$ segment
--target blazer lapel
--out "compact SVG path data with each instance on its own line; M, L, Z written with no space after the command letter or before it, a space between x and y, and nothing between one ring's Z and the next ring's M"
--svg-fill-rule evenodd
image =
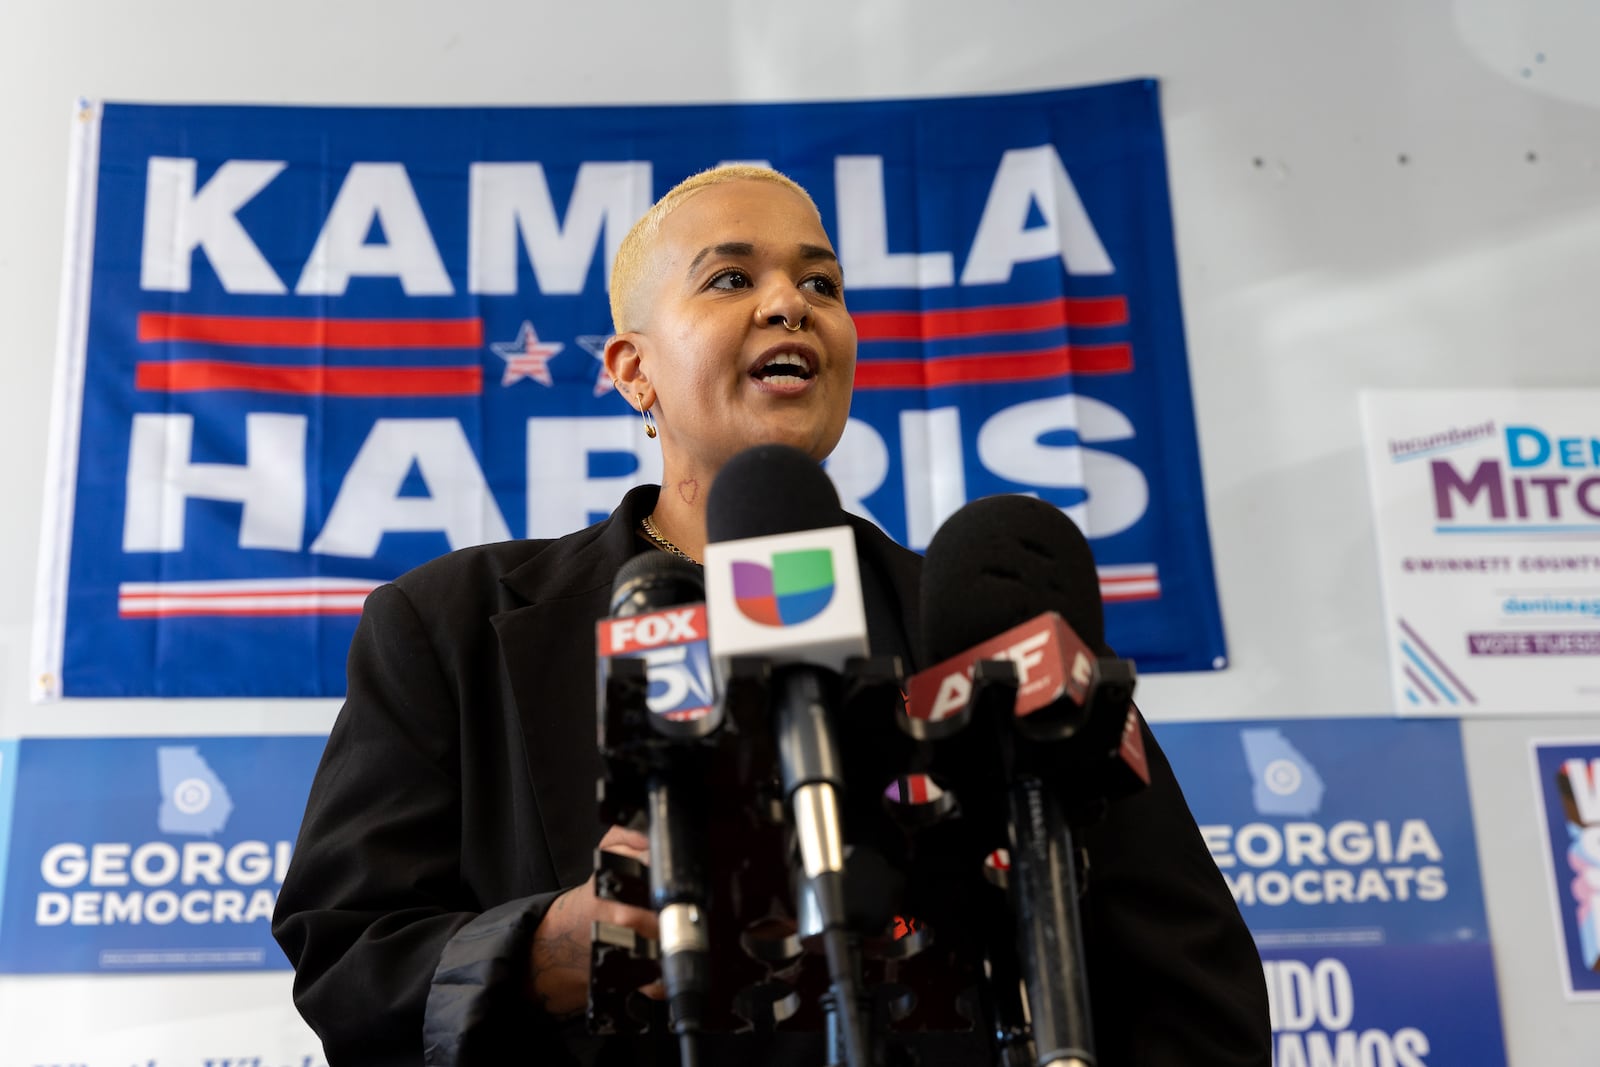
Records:
M528 829L541 832L560 884L567 888L588 878L593 868L593 851L603 831L595 804L594 784L604 769L597 749L595 622L605 614L616 569L640 550L633 532L639 517L654 505L655 486L633 489L607 521L556 542L501 577L501 583L525 604L493 616L516 721L520 722L527 770L537 803L540 825Z
M915 671L921 656L920 585L922 556L902 547L870 521L852 514L846 517L854 529L865 583L871 582L865 572L870 571L877 575L884 591L889 595L903 647L910 657L904 668Z

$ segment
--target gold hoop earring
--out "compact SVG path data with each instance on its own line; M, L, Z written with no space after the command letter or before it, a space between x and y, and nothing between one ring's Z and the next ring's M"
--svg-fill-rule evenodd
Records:
M658 432L653 415L648 408L641 407L640 411L644 422L646 436L650 439L654 439L658 436Z

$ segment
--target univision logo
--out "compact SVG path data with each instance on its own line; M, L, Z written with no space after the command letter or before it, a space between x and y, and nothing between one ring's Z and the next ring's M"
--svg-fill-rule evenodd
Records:
M820 614L832 600L835 587L832 553L828 548L773 553L770 567L750 561L733 561L731 570L734 599L739 611L752 621L769 626L787 626L804 622Z

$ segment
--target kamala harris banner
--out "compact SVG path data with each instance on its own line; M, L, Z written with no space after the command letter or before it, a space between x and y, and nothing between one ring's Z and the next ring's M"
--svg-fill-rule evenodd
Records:
M848 506L917 550L963 502L998 492L1031 492L1067 511L1092 538L1107 602L1109 639L1145 671L1221 668L1226 656L1212 574L1184 344L1156 83L1140 82L1017 96L893 102L655 107L416 109L83 105L78 118L62 340L36 630L35 696L306 696L342 694L344 654L367 591L433 556L481 541L566 534L607 514L630 485L659 477L659 454L602 372L610 260L629 226L676 181L721 161L763 161L791 174L813 193L840 256L861 344L852 419L828 469Z
M264 737L24 739L4 754L0 791L13 788L15 810L29 815L15 821L0 875L0 972L149 972L281 969L289 965L270 935L270 918L291 856L309 787L325 737Z
M1160 725L1159 738L1184 788L1208 846L1254 934L1266 968L1277 1065L1366 1064L1504 1067L1506 1057L1458 721L1356 718Z

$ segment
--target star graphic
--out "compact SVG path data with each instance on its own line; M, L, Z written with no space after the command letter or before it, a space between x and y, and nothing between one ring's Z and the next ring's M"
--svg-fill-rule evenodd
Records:
M548 366L549 361L564 349L565 344L552 342L541 342L531 322L524 321L518 334L513 341L491 343L490 348L506 362L501 382L503 387L509 386L524 378L530 378L547 387L553 386L553 379Z
M579 335L576 339L577 343L595 359L600 362L600 368L593 389L593 395L598 398L611 391L614 386L613 379L604 366L604 348L611 335Z

